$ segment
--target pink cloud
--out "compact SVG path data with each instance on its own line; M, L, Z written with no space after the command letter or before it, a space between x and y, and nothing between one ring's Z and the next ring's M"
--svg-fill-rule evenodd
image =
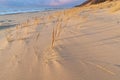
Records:
M77 0L51 0L51 1L50 5L53 6L63 5L66 4L76 1Z
M0 3L2 3L6 2L6 0L0 0Z

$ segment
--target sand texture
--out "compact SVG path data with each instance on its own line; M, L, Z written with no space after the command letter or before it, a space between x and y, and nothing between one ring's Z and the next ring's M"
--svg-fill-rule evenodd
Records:
M108 8L91 9L91 8L85 8L83 9L79 8L75 8L66 10L56 11L43 12L29 13L6 15L0 16L0 80L120 80L120 11L113 13L109 12Z

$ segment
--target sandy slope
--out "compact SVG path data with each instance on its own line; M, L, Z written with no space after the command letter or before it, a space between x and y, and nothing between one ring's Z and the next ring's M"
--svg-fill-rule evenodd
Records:
M50 14L49 15L47 11L46 14L42 13L30 13L10 15L0 16L0 21L3 21L1 25L0 38L0 80L119 80L120 78L120 42L120 19L119 12L112 14L107 11L107 9L92 10L90 9L82 10L78 8L74 8L76 9L72 9L53 13L54 12L49 12ZM12 25L12 27L8 29L8 27ZM6 26L6 28L4 28L1 26ZM16 24L20 24L21 22L21 26ZM18 25L16 26L18 27L13 27L14 24L14 26ZM35 17L37 17L37 21L36 19Z

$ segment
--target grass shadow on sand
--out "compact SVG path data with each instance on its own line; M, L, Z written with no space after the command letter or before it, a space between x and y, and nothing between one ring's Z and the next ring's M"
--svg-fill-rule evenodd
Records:
M4 25L0 26L0 30L9 28L14 27L18 24L13 24L11 25Z

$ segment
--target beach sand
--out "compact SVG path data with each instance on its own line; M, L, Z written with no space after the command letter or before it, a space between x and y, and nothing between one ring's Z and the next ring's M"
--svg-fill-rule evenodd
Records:
M85 8L74 8L65 10L57 11L42 12L28 13L5 15L0 16L0 80L120 80L120 11L114 12L115 13L109 12L109 8L99 8L87 7Z

